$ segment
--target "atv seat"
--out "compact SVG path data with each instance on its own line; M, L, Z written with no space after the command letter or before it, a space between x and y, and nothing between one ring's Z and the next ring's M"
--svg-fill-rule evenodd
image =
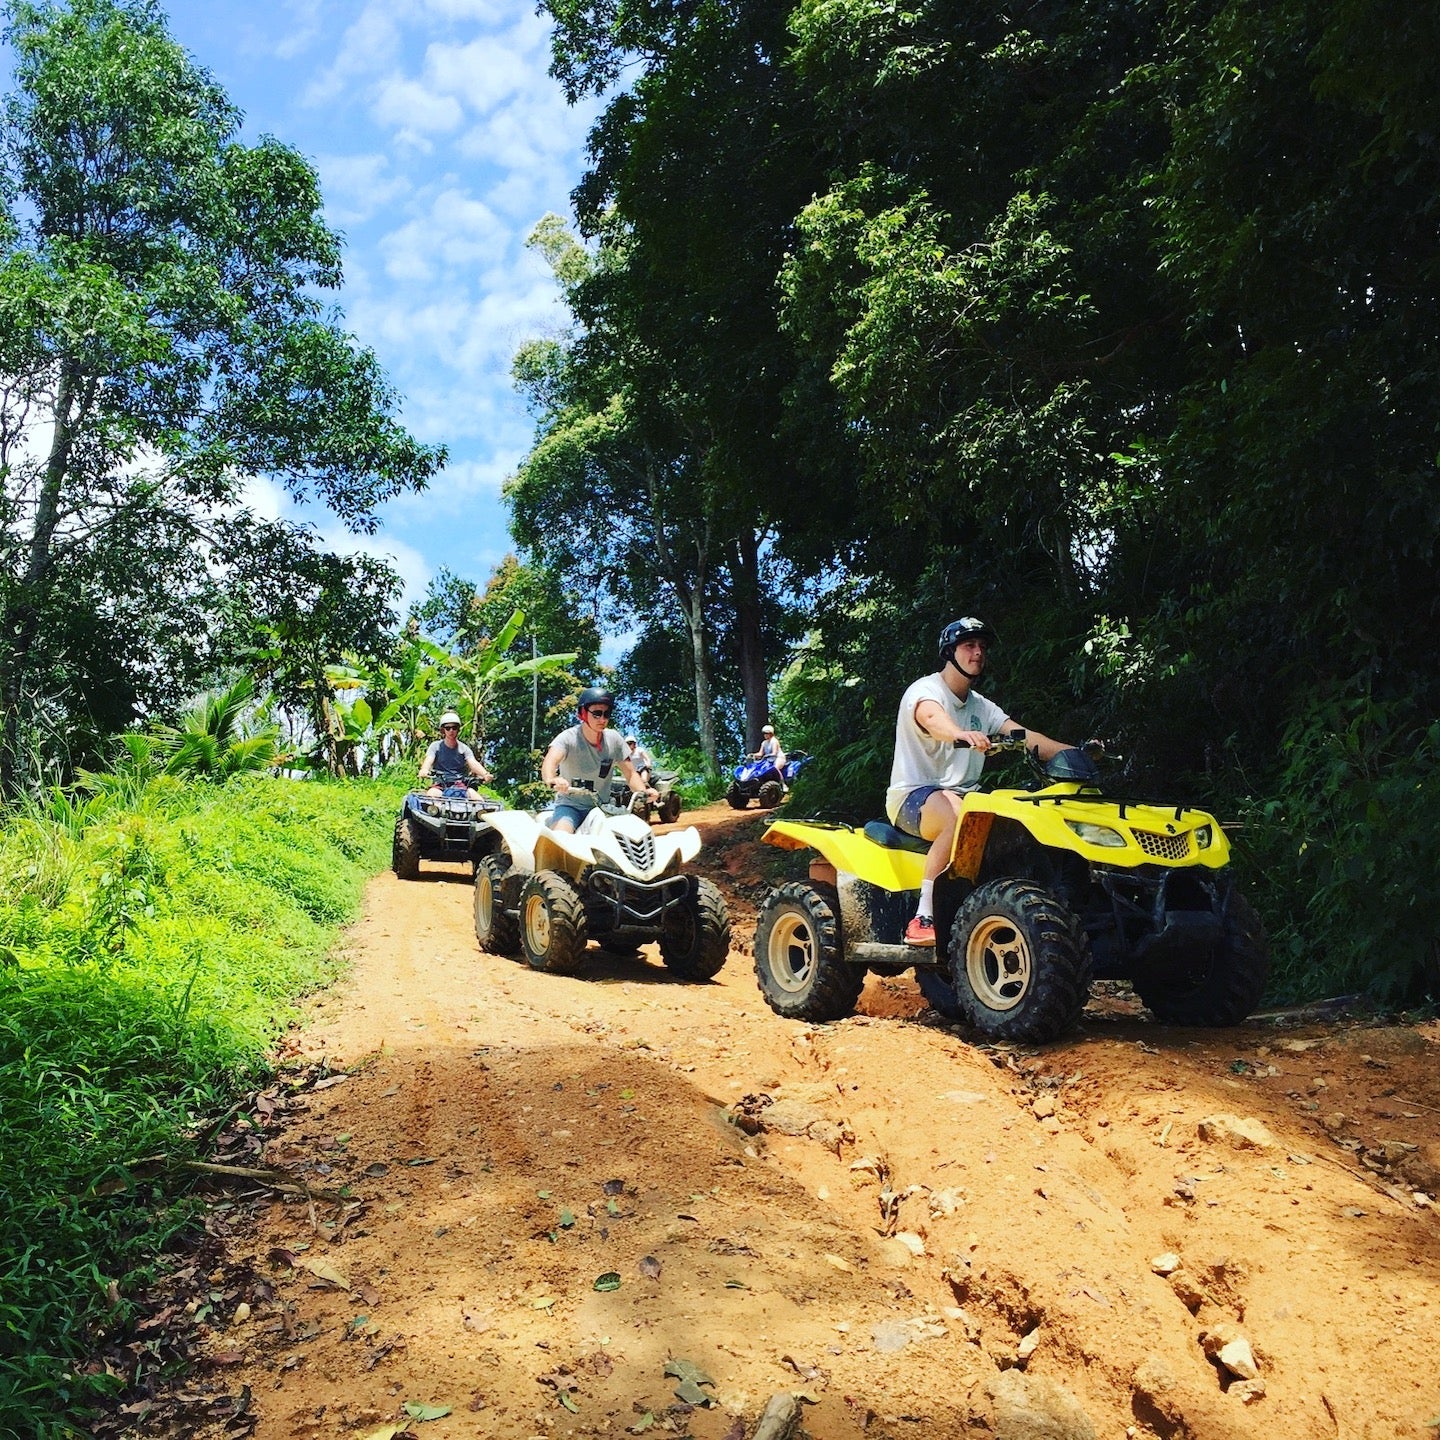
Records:
M883 848L921 853L929 852L931 842L909 834L884 821L877 820L865 823L862 831L866 837Z

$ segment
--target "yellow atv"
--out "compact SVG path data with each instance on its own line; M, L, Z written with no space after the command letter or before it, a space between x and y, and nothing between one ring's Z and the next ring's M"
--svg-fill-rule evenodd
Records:
M1232 881L1229 846L1217 820L1203 811L1104 794L1092 756L1067 749L1042 767L1018 733L992 742L994 750L1025 752L1036 775L1033 787L967 794L949 868L934 888L936 947L925 950L903 944L904 929L916 906L928 844L878 820L859 827L785 820L770 825L764 839L785 849L814 849L809 880L773 889L760 909L755 942L756 972L765 1000L779 1015L810 1021L836 1020L852 1012L869 970L894 974L912 967L928 1003L948 1018L966 1020L988 1038L1037 1044L1055 1039L1076 1024L1094 977L1128 979L1158 1021L1209 1026L1237 1025L1257 1005L1268 978L1270 956L1259 919Z

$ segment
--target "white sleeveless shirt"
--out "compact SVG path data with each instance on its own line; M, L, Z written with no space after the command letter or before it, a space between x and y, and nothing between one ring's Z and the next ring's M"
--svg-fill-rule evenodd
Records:
M1009 718L1002 709L972 689L963 701L950 690L939 671L915 681L905 692L898 710L892 773L886 795L886 810L892 824L908 792L923 785L966 790L977 788L983 771L983 753L969 747L956 749L950 740L938 740L922 729L914 718L918 705L925 700L935 700L958 728L995 736Z

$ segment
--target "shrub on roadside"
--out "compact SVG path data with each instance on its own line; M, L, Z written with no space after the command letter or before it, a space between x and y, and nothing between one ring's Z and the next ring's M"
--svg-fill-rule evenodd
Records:
M260 1075L268 1042L293 1014L296 998L334 977L333 928L355 913L366 877L385 866L398 793L394 784L304 784L251 775L214 787L160 777L127 794L101 791L86 802L52 800L16 818L0 840L0 1213L0 1435L65 1436L80 1409L118 1382L82 1366L97 1331L125 1322L127 1294L188 1212L178 1187L162 1181L130 1183L135 1160L156 1155L188 1159L202 1118L223 1108Z

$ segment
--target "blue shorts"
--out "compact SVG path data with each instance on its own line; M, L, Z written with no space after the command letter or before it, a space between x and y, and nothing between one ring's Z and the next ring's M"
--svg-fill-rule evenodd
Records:
M920 823L921 812L930 796L939 791L950 789L952 793L961 794L967 793L954 787L934 786L921 786L909 791L902 802L894 822L896 828L922 839Z
M576 830L595 806L589 803L581 805L569 800L567 796L558 796L552 808L549 824L552 829L560 820L569 820Z

